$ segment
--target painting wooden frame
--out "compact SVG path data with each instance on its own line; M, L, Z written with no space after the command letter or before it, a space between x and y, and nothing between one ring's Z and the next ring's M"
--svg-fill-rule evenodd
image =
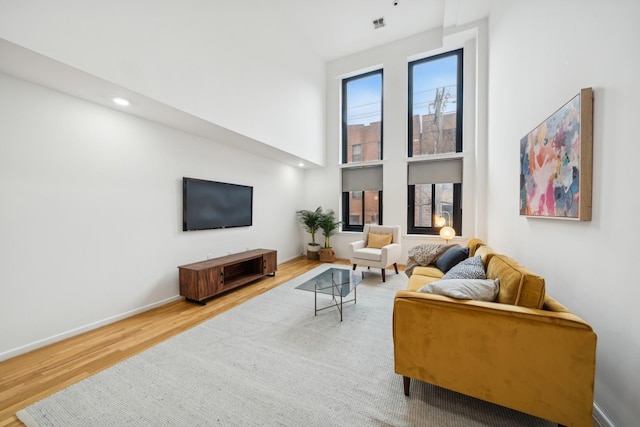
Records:
M520 216L590 221L592 212L593 114L593 88L585 88L520 140Z

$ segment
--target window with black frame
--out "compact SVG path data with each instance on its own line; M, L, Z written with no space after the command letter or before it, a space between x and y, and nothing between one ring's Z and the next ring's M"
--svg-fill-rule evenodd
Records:
M382 106L383 102L383 70L377 70L342 80L342 163L346 165L342 170L342 229L346 231L362 231L365 223L382 224L382 166L378 164L369 166L366 164L382 160L383 126Z
M342 80L342 164L349 164L382 160L382 135L383 117L382 113L383 93L383 70L377 70Z
M408 163L408 232L412 234L438 234L443 226L453 227L460 235L462 222L461 198L462 194L462 161L460 157L463 148L462 137L462 98L463 91L462 68L463 50L453 51L411 62L408 69L409 81L408 157L421 161Z
M438 234L442 227L451 227L460 234L462 221L460 204L462 185L462 159L457 159L425 161L408 163L408 219L409 223L408 232L414 234Z
M342 222L342 229L345 231L362 231L365 224L382 224L382 165L354 168L342 168L342 203L343 209Z

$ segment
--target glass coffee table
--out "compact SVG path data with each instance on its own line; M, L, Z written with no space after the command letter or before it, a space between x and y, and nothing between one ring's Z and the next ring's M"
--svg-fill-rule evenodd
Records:
M348 269L330 268L295 288L314 292L314 304L315 316L320 311L333 307L337 307L340 313L340 320L342 321L343 304L350 302L356 303L357 293L357 287L362 280L362 273ZM332 304L318 308L318 293L326 294L332 296ZM352 291L354 295L352 299L344 300Z

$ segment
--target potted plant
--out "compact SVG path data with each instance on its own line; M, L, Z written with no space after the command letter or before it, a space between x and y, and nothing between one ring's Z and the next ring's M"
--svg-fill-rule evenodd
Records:
M319 223L322 216L322 208L318 207L315 211L307 210L301 210L297 211L298 219L303 226L305 230L311 234L312 242L307 245L307 258L311 260L318 260L319 256L318 252L321 246L315 241L315 234L319 227Z
M323 212L319 221L319 227L322 231L324 236L324 248L320 248L319 255L320 261L327 262L335 262L335 254L330 243L330 237L336 233L338 227L341 223L341 221L337 221L334 210L330 210Z

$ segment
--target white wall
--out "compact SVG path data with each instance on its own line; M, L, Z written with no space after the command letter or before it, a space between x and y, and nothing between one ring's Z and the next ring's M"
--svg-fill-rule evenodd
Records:
M2 291L0 309L0 360L176 298L179 292L177 266L232 252L261 247L277 249L279 263L300 254L300 233L294 216L303 192L301 170L198 137L0 74L0 284ZM254 223L252 227L182 233L182 176L250 185L254 187Z
M0 2L0 36L12 42L236 132L319 164L324 163L324 62L305 45L305 41L291 35L291 24L277 3L260 0L218 1L183 0L178 2L152 0L93 2L78 0L7 0Z
M314 209L318 206L333 210L340 215L341 207L340 135L341 131L340 102L341 82L343 78L380 68L384 68L383 137L383 223L390 225L400 224L403 231L403 264L410 248L424 242L443 242L439 236L407 235L407 143L408 61L464 47L465 102L463 115L465 136L464 161L465 184L463 191L463 235L456 239L461 242L476 235L478 217L474 202L477 194L483 194L484 190L475 187L476 161L475 151L485 151L486 135L478 134L476 113L477 103L486 103L486 95L476 93L478 78L486 76L486 22L479 22L464 28L450 29L446 31L439 29L419 34L405 39L332 61L327 66L327 168L307 171L305 178L305 203L307 209ZM348 243L363 238L361 233L339 232L332 238L331 242L337 257L348 258ZM309 241L309 236L304 236L305 241Z
M523 2L497 2L489 20L490 55L488 180L489 196L487 212L489 243L498 250L508 253L546 278L547 292L566 305L591 324L598 335L597 366L595 397L598 406L616 426L637 426L640 415L638 360L640 356L640 312L637 308L640 291L635 264L635 220L640 207L636 185L640 147L638 143L637 102L640 97L638 42L640 38L640 3L634 0L598 1L565 0L561 1L542 0ZM519 139L586 86L594 88L594 135L593 220L584 223L555 220L527 219L518 215L519 185Z

